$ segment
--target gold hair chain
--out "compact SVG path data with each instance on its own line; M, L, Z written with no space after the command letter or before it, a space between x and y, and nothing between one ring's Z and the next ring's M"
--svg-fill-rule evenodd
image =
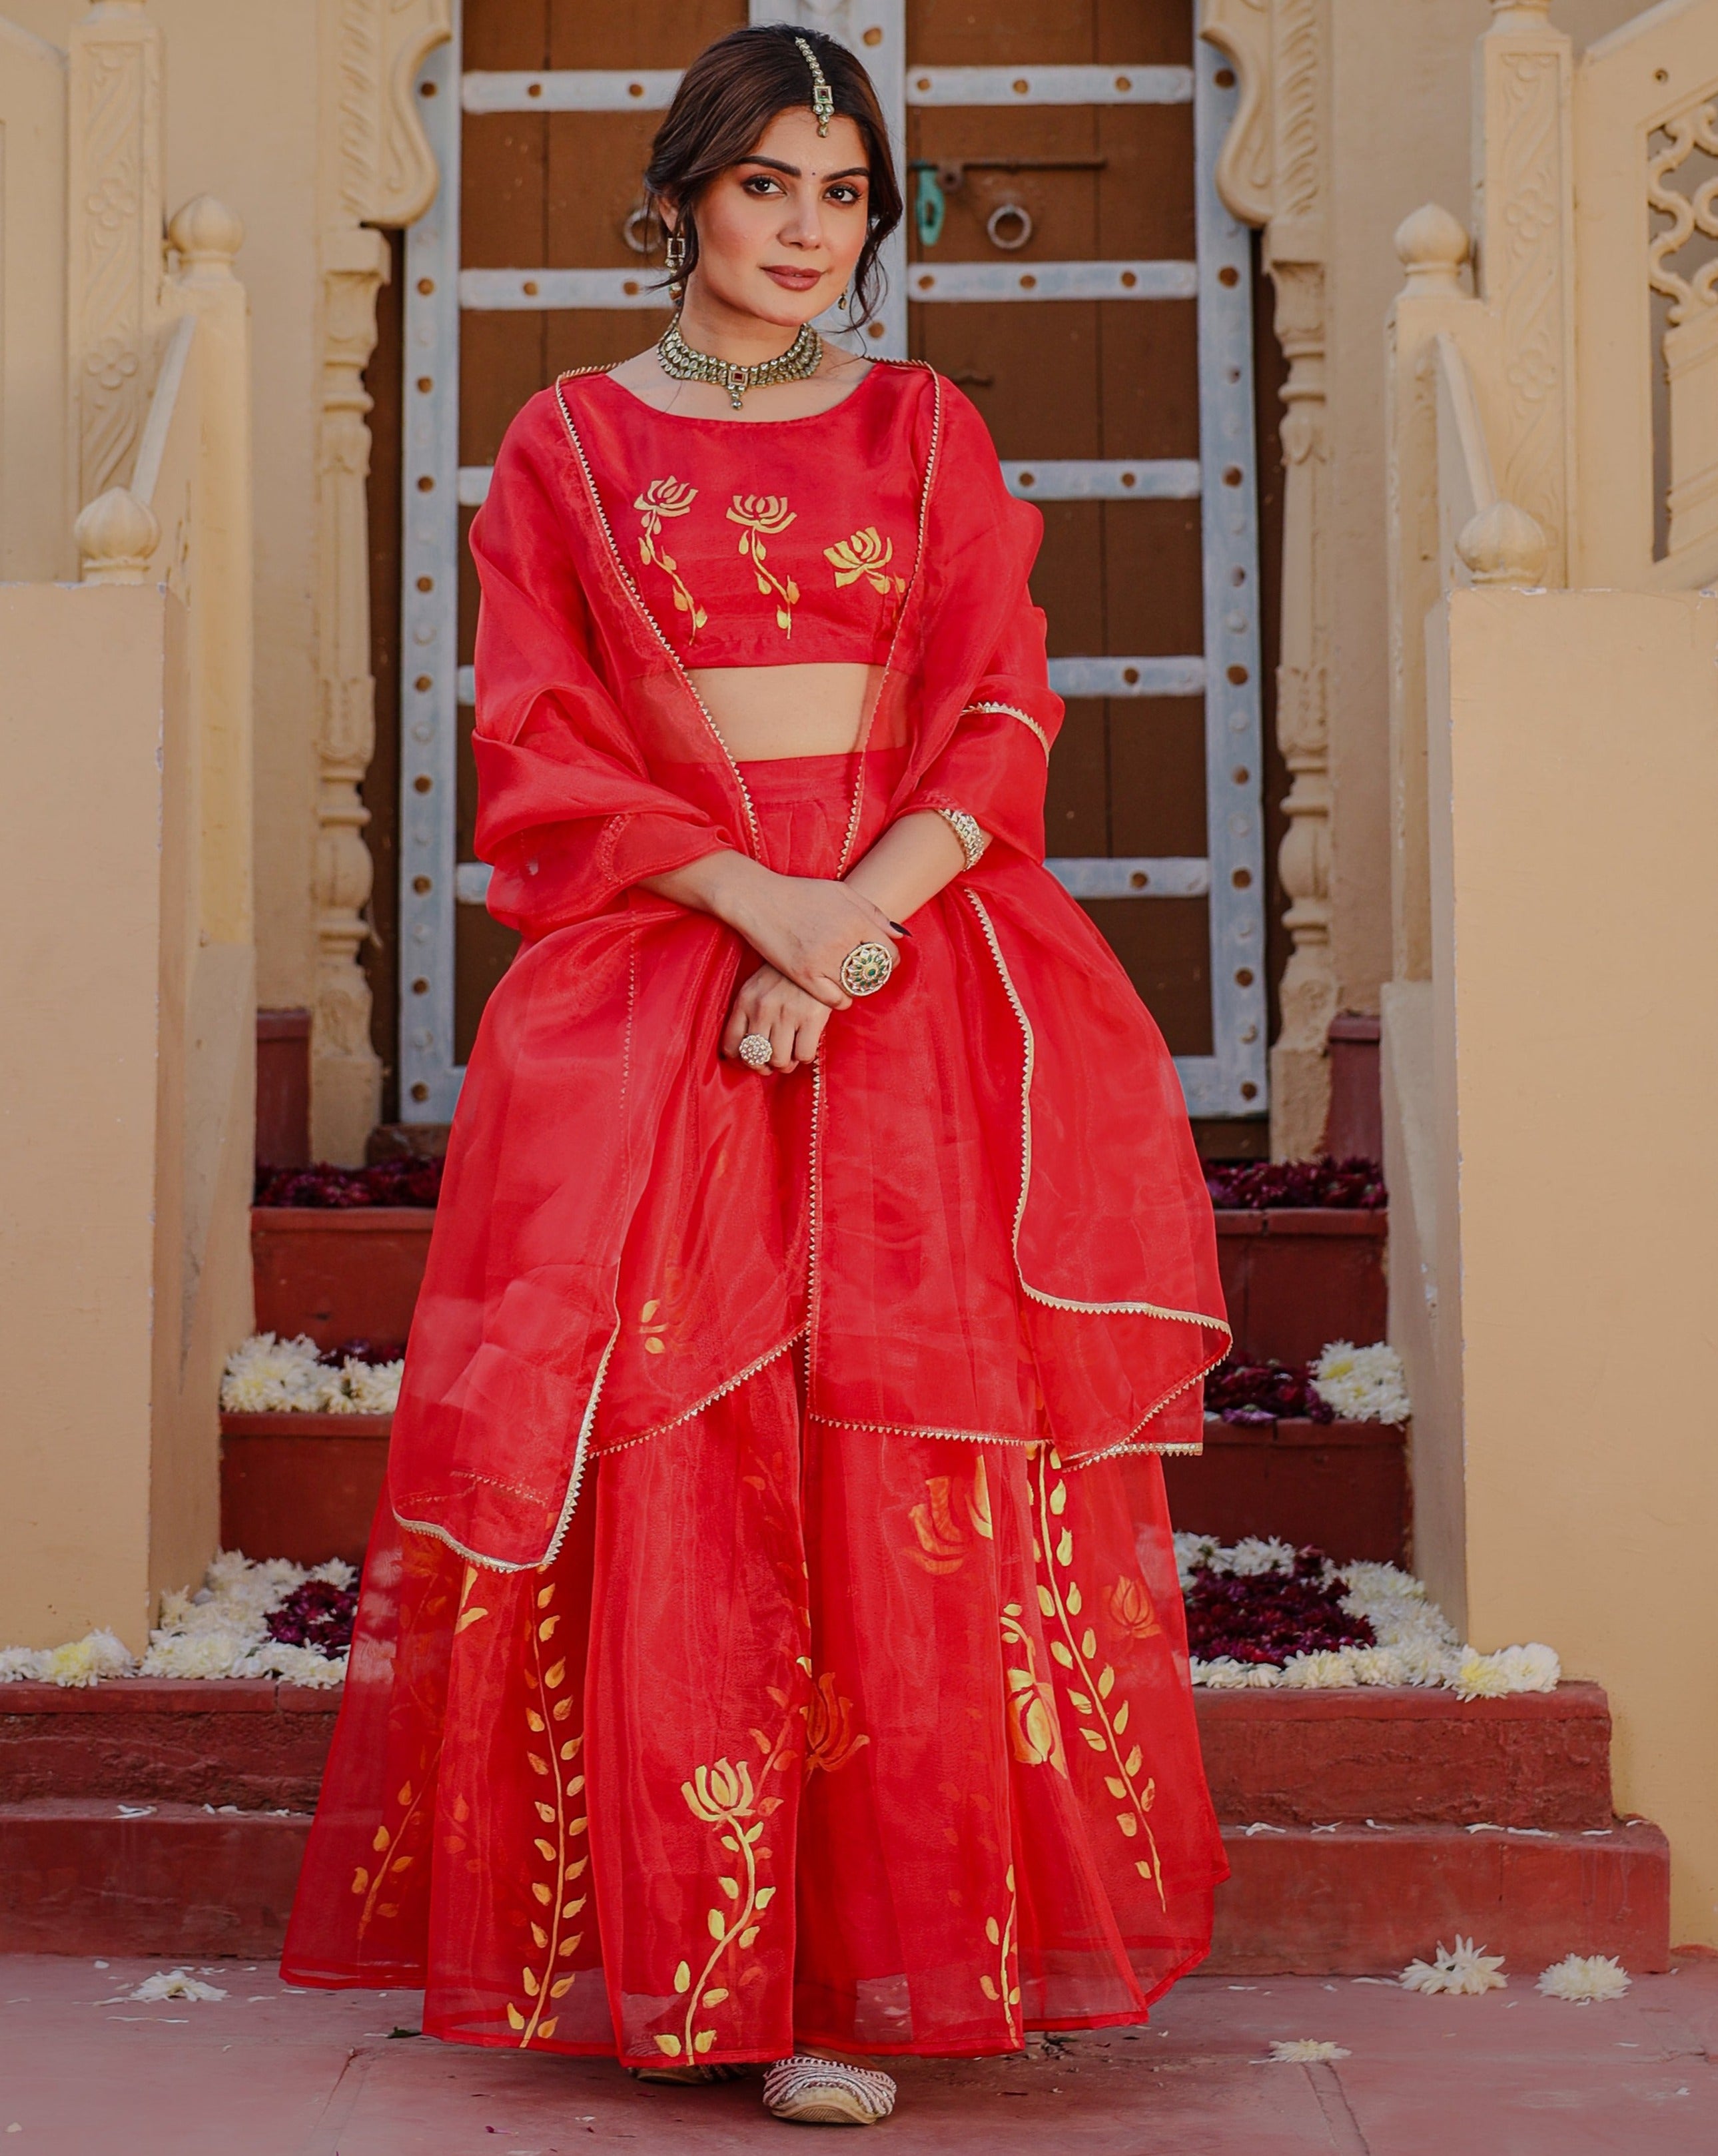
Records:
M795 36L795 41L804 57L813 77L812 108L820 137L826 136L830 122L835 113L833 94L812 46L805 38Z

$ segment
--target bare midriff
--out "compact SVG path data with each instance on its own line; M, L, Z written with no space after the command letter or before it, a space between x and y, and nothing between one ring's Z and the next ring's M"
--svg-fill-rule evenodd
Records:
M883 673L882 667L853 661L692 669L689 675L735 762L743 762L844 753L856 748Z

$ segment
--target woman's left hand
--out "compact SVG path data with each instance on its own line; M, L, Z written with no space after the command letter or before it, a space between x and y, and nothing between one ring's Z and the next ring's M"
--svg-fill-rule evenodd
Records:
M769 1070L784 1074L812 1060L831 1010L770 965L762 965L739 987L720 1042L720 1053L726 1057L737 1057L741 1040L750 1033L768 1037L773 1051Z

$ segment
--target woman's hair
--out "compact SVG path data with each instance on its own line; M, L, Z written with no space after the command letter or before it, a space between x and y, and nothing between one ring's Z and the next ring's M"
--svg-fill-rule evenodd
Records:
M877 258L882 242L899 223L904 206L888 143L887 126L868 73L848 49L826 33L786 23L738 28L710 44L687 69L656 138L643 179L652 209L666 203L676 209L687 246L681 275L688 275L699 258L695 212L699 196L714 177L753 152L773 118L785 110L811 107L814 79L799 41L811 46L833 95L834 114L853 120L865 143L869 172L867 236L854 270L851 321L861 324L873 313L882 283Z

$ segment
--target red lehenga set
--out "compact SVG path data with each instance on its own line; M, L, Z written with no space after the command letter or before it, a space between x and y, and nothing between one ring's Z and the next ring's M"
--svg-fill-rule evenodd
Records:
M1226 1347L1211 1220L1172 1061L1106 943L1042 865L1047 752L1060 718L1026 583L1041 520L1006 493L983 422L928 367L882 363L831 413L786 422L711 422L651 411L604 375L564 378L513 424L471 537L482 583L476 743L491 908L524 942L488 1006L460 1102L334 1748L284 1961L295 1983L426 1987L425 2030L444 2039L660 2062L772 2061L806 2043L874 2054L1006 2052L1029 2030L1131 2022L1206 1950L1223 1857L1200 1763L1159 1452L1198 1445L1201 1376ZM831 1019L812 1067L764 1079L717 1053L736 983L757 962L725 925L645 892L638 880L727 847L798 875L837 876L905 812L961 808L992 835L984 859L918 912L887 988ZM734 764L687 670L808 660L869 661L877 686L854 753Z

